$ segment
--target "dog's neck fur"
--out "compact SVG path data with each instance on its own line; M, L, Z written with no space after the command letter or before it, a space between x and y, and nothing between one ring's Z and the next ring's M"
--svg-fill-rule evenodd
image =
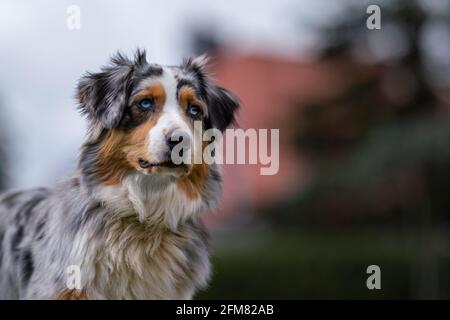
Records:
M155 226L163 226L175 231L179 224L185 221L189 218L197 215L202 208L202 201L201 197L197 199L189 199L183 192L178 189L173 177L168 175L156 176L148 176L138 173L134 173L127 176L120 185L114 186L97 186L93 194L102 204L113 212L118 215L123 215L136 214L140 222Z
M92 298L117 298L134 299L138 298L159 299L171 298L186 299L192 298L195 289L205 286L209 277L209 266L207 243L207 233L199 219L199 213L206 208L202 197L194 200L188 198L182 191L178 190L176 182L170 176L146 176L139 173L134 173L127 176L120 185L114 186L97 185L89 196L102 204L106 212L92 228L89 237L83 231L79 236L73 249L72 264L81 264L83 273L87 275L83 286ZM86 270L96 270L94 274Z

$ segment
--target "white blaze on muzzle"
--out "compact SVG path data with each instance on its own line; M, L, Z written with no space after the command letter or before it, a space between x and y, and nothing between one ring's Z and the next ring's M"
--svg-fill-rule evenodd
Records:
M191 127L188 122L189 121L184 114L185 110L179 105L177 94L177 82L171 70L167 68L164 68L163 74L158 80L162 85L165 91L166 99L160 115L154 127L149 130L149 154L151 162L160 162L170 160L172 148L170 143L171 137L179 141L179 137L183 137L183 145L186 146L193 140L193 133Z

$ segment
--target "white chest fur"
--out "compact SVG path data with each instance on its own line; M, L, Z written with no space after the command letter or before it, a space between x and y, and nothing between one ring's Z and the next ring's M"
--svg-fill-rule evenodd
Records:
M102 190L101 199L109 210L102 222L89 232L90 236L79 236L78 243L85 249L74 250L75 255L74 260L82 262L81 272L85 275L83 285L92 298L123 299L191 299L195 289L206 285L210 271L207 244L207 235L202 223L198 219L198 212L201 207L200 203L188 202L184 195L179 193L172 184L164 189L153 190L151 184L143 184L134 177L130 177L123 187L116 189Z

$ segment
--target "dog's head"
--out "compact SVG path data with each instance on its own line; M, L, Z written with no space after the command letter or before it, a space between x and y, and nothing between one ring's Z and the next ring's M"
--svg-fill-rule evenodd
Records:
M202 57L193 59L188 59L180 66L164 66L148 63L144 51L137 51L133 61L119 53L112 58L110 64L96 73L89 73L83 76L78 84L77 93L80 109L87 117L92 131L101 132L101 137L96 143L95 171L104 183L111 184L117 183L129 172L137 171L147 175L166 174L176 177L182 177L193 171L195 166L186 164L176 165L171 158L172 150L181 139L184 145L202 146L202 142L194 143L194 122L201 123L203 129L215 128L222 131L233 122L238 103L236 97L226 90L211 83L205 69L206 60Z

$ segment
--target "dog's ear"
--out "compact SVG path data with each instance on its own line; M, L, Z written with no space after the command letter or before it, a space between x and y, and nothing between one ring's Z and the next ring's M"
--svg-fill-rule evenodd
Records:
M236 96L235 96L227 90L218 86L211 84L207 84L206 87L207 102L209 106L209 115L210 121L212 126L218 129L223 132L229 125L235 121L235 115L239 107L239 102Z
M210 125L218 129L223 132L228 126L234 122L236 113L240 106L238 98L233 94L224 88L214 85L210 80L206 68L208 62L208 58L205 54L199 57L187 59L184 63L185 68L196 76L199 80L201 84L201 88L206 100L208 107Z
M89 120L101 123L105 128L110 129L116 127L122 119L123 113L126 107L130 89L132 76L134 67L134 63L120 53L118 53L112 57L110 65L105 66L101 68L100 72L94 73L87 73L80 79L77 89L77 96L81 113L87 115ZM145 59L145 52L139 52L135 55L138 62L138 55L141 59Z

